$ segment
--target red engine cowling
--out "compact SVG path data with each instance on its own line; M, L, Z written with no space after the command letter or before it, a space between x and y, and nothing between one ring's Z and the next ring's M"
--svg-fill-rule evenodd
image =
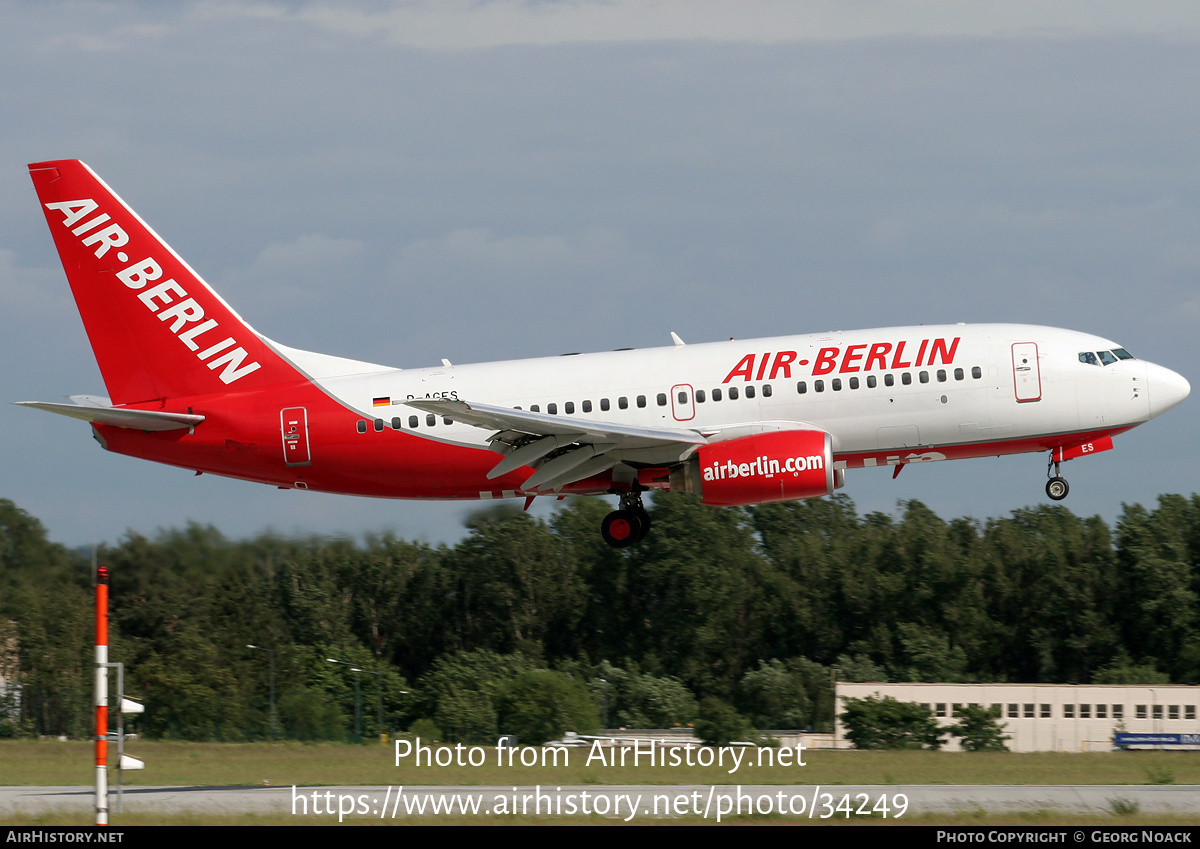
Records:
M827 432L811 430L786 430L769 432L717 442L701 447L685 465L671 476L671 488L701 495L703 503L716 506L732 506L804 499L831 494L843 484L843 474L834 471L831 438Z

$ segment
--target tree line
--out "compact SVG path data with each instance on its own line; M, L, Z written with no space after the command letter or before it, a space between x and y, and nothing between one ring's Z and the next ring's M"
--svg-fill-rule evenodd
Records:
M667 494L652 499L653 535L638 547L611 550L595 532L609 506L594 499L567 500L548 522L504 505L476 514L458 545L433 547L382 535L363 540L261 536L233 542L211 527L192 525L147 538L133 533L97 554L111 572L111 658L126 663L126 691L144 702L143 733L173 739L331 739L418 727L452 740L487 740L516 726L535 738L558 726L656 727L693 723L732 712L754 728L828 728L832 720L831 680L1072 683L1186 683L1200 680L1200 496L1163 495L1154 509L1129 504L1111 529L1100 517L1079 518L1061 506L1038 506L986 521L943 520L918 501L903 502L898 515L859 514L847 496L730 510L704 507L691 496ZM91 690L92 580L88 558L47 539L40 523L9 501L0 500L0 677L20 685L0 695L0 734L89 734ZM269 720L269 658L247 644L275 651L276 725Z

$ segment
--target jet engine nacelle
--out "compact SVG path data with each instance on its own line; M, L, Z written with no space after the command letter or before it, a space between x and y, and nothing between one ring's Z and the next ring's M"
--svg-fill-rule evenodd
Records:
M829 433L816 430L783 430L751 435L708 444L698 449L689 461L671 474L671 489L701 495L703 504L718 506L747 505L818 497L831 494L844 483L844 473L833 469L832 439Z

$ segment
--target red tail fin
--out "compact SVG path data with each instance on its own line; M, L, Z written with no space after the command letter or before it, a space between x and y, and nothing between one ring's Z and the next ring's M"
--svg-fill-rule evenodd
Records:
M301 378L287 363L115 194L84 163L76 160L31 163L30 172L109 394L115 405L250 389Z

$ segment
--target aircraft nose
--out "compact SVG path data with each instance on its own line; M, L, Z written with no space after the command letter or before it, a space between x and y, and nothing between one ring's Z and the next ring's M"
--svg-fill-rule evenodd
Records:
M1190 393L1190 384L1183 376L1166 368L1149 363L1147 376L1150 412L1151 417L1155 417L1173 408L1187 398Z

